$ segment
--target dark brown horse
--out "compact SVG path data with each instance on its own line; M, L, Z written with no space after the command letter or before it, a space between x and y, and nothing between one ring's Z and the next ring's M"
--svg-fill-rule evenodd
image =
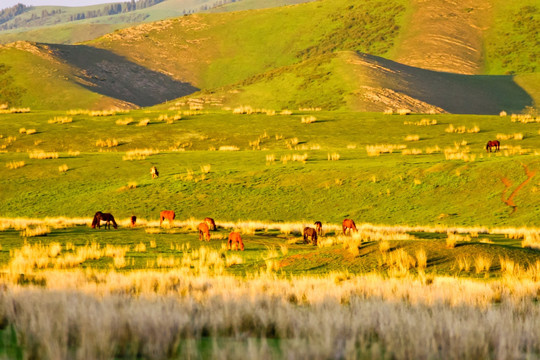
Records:
M131 216L130 220L131 226L131 227L135 227L136 225L136 221L137 217L135 216Z
M164 220L168 220L169 224L170 225L172 226L173 225L173 221L175 218L175 212L171 210L165 210L160 212L160 226L161 226Z
M321 221L317 221L313 224L315 225L315 230L316 228L317 234L318 236L322 236L322 225Z
M99 228L102 226L100 225L101 221L106 221L105 228L111 229L110 228L110 223L112 222L114 229L117 229L118 227L112 214L108 213L103 213L99 211L94 215L91 227L94 228Z
M303 233L304 244L309 242L308 239L311 238L311 241L312 245L317 245L317 231L313 228L309 227L305 227Z
M346 234L347 229L349 229L351 233L352 231L356 232L358 231L356 227L355 222L351 219L344 219L342 224L343 234Z
M203 239L203 235L207 242L211 241L210 240L210 236L208 224L204 222L203 222L198 225L199 239L200 240L202 241Z
M214 220L214 219L207 217L204 220L205 224L206 222L210 229L210 230L215 231L217 227L216 228L216 224Z
M495 152L500 150L500 144L499 140L493 140L488 142L486 146L486 151L488 152L492 152L492 148L495 148Z
M236 232L232 232L229 234L228 243L228 249L232 251L233 245L235 248L235 250L239 250L244 251L244 246L240 233Z

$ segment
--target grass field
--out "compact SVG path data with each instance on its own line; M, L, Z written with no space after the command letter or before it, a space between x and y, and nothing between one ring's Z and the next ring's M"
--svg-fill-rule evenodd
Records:
M0 220L0 280L5 290L0 297L0 355L10 358L233 358L282 358L285 353L297 358L406 358L415 357L458 358L518 358L538 356L538 281L540 277L538 172L540 147L540 129L535 117L439 115L386 115L378 113L331 112L308 109L285 112L245 108L221 110L219 100L208 97L205 104L193 99L140 110L107 112L71 111L33 111L17 114L1 113ZM90 229L91 216L98 210L115 214L119 229ZM206 215L214 218L219 226L209 242L200 242L196 226ZM302 228L322 220L324 233L316 246L303 243ZM245 251L227 251L227 236L232 229L242 233ZM176 211L175 225L159 227L159 211L169 209ZM345 217L354 218L360 232L343 236L340 224ZM485 142L500 138L501 152L486 153ZM156 166L161 176L152 180L149 167ZM137 215L137 227L131 228L128 218ZM508 329L517 337L511 342Z

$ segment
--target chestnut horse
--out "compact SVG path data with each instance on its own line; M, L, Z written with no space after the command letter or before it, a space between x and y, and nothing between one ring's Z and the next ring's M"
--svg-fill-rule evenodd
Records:
M239 250L244 251L244 246L240 233L236 232L232 232L229 234L228 243L228 249L232 251L233 245L235 248L235 250Z
M207 242L211 241L210 240L210 236L208 224L204 222L203 222L198 225L199 236L199 240L203 241L203 234Z
M319 221L317 221L314 223L315 227L316 231L317 231L317 235L322 236L322 223Z
M492 148L495 148L495 152L500 150L500 143L498 140L494 140L492 141L488 141L487 145L486 146L486 151L488 152L492 152Z
M351 219L344 219L342 224L343 234L346 234L347 229L351 230L350 231L350 232L354 231L356 232L358 231L356 227L355 222Z
M210 230L215 231L217 227L216 226L214 219L207 217L204 220L205 223L207 223L210 229Z
M172 210L165 210L160 212L160 226L161 226L164 220L168 220L168 221L171 226L173 225L173 221L175 218L175 212Z
M313 228L309 227L305 227L303 233L303 235L304 243L308 243L308 238L311 238L311 241L312 245L317 245L317 231Z
M91 227L94 228L99 228L102 226L100 225L101 221L106 221L105 228L111 229L110 228L110 223L112 222L114 229L117 229L118 227L112 214L108 213L102 213L101 211L97 211L94 216Z
M131 226L131 227L135 227L136 223L136 221L137 217L135 216L131 216L130 220Z

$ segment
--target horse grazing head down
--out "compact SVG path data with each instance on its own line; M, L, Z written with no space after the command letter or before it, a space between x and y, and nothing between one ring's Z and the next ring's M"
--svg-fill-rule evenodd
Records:
M214 220L214 219L207 217L204 220L205 224L206 222L210 229L210 230L215 231L217 227L216 228L216 224Z
M346 234L346 232L348 229L351 233L353 231L357 232L358 231L355 224L354 220L350 219L344 219L342 224L343 234Z
M169 224L169 225L173 225L173 221L175 218L175 212L172 210L165 210L160 212L160 226L161 226L164 220L168 220Z
M303 231L303 235L304 243L308 243L308 239L311 238L311 241L312 245L317 245L317 231L313 228L309 227L305 227Z
M500 144L499 140L493 140L488 142L486 146L486 151L488 152L492 152L492 148L495 148L495 151L499 151L500 149Z
M236 232L231 232L229 235L228 242L228 246L227 246L229 250L233 250L233 245L235 249L235 250L239 250L244 251L244 244L241 237L240 233Z
M208 224L204 222L203 222L198 225L199 239L199 240L203 240L203 235L207 242L211 241L210 240L210 236Z

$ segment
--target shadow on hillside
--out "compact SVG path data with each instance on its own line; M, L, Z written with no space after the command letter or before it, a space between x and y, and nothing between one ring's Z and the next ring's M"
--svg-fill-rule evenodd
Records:
M533 100L527 92L515 83L513 76L499 75L467 75L427 70L406 65L383 58L367 54L358 53L359 57L369 64L363 71L367 79L373 81L373 85L391 89L427 103L441 108L451 113L464 114L497 114L502 110L513 112L519 112L527 106L533 106Z
M178 81L162 73L151 70L130 61L106 50L83 45L69 45L47 44L56 56L79 70L76 73L78 83L85 88L97 93L141 106L150 106L191 94L199 90L188 83Z

